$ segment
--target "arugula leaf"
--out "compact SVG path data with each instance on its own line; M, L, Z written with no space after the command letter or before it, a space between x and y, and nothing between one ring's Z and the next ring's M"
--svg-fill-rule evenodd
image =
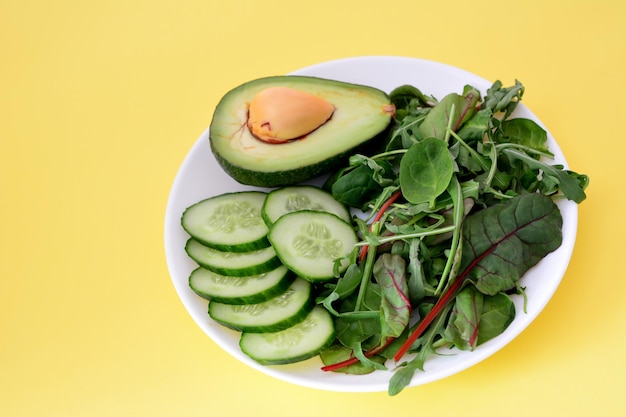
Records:
M410 383L415 372L419 370L424 372L424 366L427 359L436 353L435 343L445 330L445 323L450 311L451 306L445 307L440 315L421 337L412 344L413 348L417 353L412 359L399 365L395 370L393 375L390 380L387 393L391 396L397 395Z
M579 204L586 199L584 190L588 183L588 177L564 170L562 166L554 165L549 165L533 158L524 153L514 149L507 148L502 151L510 158L519 160L531 167L542 171L543 175L552 177L558 184L565 197Z
M515 80L515 85L504 89L501 80L496 80L487 91L482 107L490 110L494 114L501 112L505 113L502 119L507 119L515 109L518 104L522 99L525 89L525 87L517 80Z

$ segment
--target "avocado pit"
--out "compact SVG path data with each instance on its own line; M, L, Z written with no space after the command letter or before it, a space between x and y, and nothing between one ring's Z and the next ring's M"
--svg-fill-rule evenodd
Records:
M256 94L249 104L247 126L253 136L262 141L274 144L284 143L304 137L329 121L335 110L332 104L320 97L297 89L281 86L273 86L265 89Z

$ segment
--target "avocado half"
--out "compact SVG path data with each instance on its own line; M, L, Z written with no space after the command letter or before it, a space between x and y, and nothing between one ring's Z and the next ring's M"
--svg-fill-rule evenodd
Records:
M264 187L275 187L295 184L309 180L330 171L386 130L390 124L396 109L385 92L372 87L315 77L289 75L261 78L245 83L229 91L220 101L215 110L209 130L209 137L211 149L221 167L235 180L243 184ZM286 119L283 125L302 118L303 131L281 137L279 131L275 141L271 133L259 133L258 129L281 125L282 120L273 119ZM296 93L286 96L283 91ZM280 96L273 102L273 96Z

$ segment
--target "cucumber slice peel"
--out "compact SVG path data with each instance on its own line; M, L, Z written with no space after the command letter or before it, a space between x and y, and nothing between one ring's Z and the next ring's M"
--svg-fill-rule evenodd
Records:
M246 252L268 247L269 243L266 236L268 229L260 214L267 193L259 191L242 191L223 194L205 199L187 208L183 213L181 219L181 225L188 234L203 244L217 250L235 252Z
M297 278L286 291L264 302L256 304L232 305L210 301L208 310L210 317L219 323L234 330L258 333L263 332L273 332L286 329L302 321L315 305L312 293L312 286L308 281Z
M185 250L189 257L199 265L214 272L222 275L242 277L260 274L271 271L281 265L281 262L272 246L248 252L234 252L222 251L211 248L204 245L191 237L186 243Z
M189 277L189 286L200 297L225 304L254 304L266 301L286 291L296 278L294 274L282 265L269 272L252 276L241 277L225 276L201 267L194 270Z
M351 220L350 213L346 206L339 202L329 193L317 187L310 185L299 185L279 188L272 191L267 195L261 213L264 221L269 227L283 215L292 212L305 210L320 211L328 212L336 215L347 222Z
M277 365L293 363L305 360L318 355L321 350L328 346L334 341L335 335L334 323L330 314L326 309L317 305L302 322L282 331L269 333L256 333L242 332L239 344L242 352L257 362L264 365Z

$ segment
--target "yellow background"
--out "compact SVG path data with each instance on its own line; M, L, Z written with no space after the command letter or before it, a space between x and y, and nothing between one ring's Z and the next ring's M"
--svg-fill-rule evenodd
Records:
M0 0L0 416L356 416L626 416L626 300L624 194L626 97L626 2L619 0L458 1L284 0L110 0L72 1ZM333 393L290 385L243 366L215 345L193 322L174 291L164 258L163 229L165 206L176 172L193 143L208 125L216 101L231 87L260 76L282 74L322 61L360 55L400 55L434 60L461 67L490 80L521 80L526 87L524 101L556 137L572 168L592 177L587 200L580 206L578 239L568 271L554 297L538 319L512 343L486 361L447 379L407 390L392 399L385 393Z

